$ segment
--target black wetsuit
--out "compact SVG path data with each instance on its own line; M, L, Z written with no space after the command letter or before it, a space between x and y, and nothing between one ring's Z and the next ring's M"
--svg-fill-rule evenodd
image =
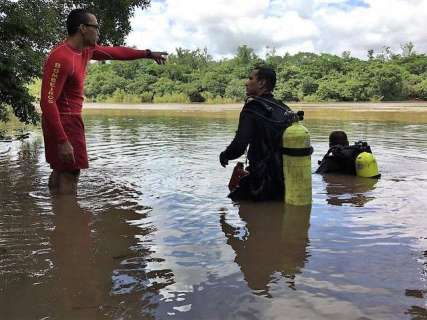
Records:
M365 142L360 141L350 146L345 146L337 145L330 148L321 161L319 161L319 167L316 171L316 173L324 174L327 173L336 173L345 174L356 175L355 161L357 157L361 152L365 152L372 153L369 145Z
M240 182L240 187L228 195L234 200L241 200L245 199L258 201L273 200L279 200L283 199L284 189L284 184L282 164L282 136L285 129L293 122L297 120L296 114L292 112L290 108L278 100L274 99L273 95L270 94L259 97L249 97L246 102L240 114L238 129L234 138L231 143L221 155L228 160L233 160L243 155L248 145L249 145L247 156L249 163L247 170L251 173L247 176L242 178Z

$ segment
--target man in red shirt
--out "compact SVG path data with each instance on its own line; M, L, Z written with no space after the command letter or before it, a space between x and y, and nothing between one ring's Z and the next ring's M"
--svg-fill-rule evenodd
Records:
M166 52L153 52L149 50L140 50L123 47L107 47L96 45L99 38L99 26L95 16L83 9L76 9L71 11L67 18L67 29L68 35L67 39L53 48L47 58L44 66L41 95L42 125L45 144L46 159L53 170L49 178L49 188L62 194L75 194L77 190L77 184L80 170L88 167L88 161L83 123L81 115L83 100L84 83L87 65L90 60L132 60L142 58L152 59L162 65L165 61Z

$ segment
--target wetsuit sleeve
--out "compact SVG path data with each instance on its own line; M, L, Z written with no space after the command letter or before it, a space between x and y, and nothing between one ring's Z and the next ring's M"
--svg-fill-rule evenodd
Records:
M41 92L40 104L43 115L43 121L45 121L47 129L49 127L49 134L56 138L58 144L64 143L68 138L61 123L57 101L61 95L65 83L71 72L71 65L64 59L59 56L52 55L47 60L44 67Z
M235 136L233 140L224 152L225 156L228 160L232 160L237 158L243 155L248 145L253 139L255 128L255 118L251 113L247 111L246 106L245 106L240 114L238 128Z
M148 58L149 53L145 50L141 50L125 47L121 47L119 46L115 47L101 46L97 45L93 50L92 55L92 59L97 60L133 60L143 58Z

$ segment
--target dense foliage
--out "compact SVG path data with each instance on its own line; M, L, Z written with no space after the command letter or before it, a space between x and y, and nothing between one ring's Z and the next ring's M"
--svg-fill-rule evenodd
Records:
M412 43L402 46L401 54L395 54L387 47L377 54L370 50L366 61L352 57L348 51L339 56L328 54L300 53L293 55L278 56L273 49L264 60L256 56L253 50L245 46L239 47L234 58L215 61L209 56L206 50L191 51L177 48L176 53L171 54L167 66L158 66L150 61L95 63L91 64L87 79L86 96L89 101L108 102L223 102L243 101L244 97L244 83L251 69L256 65L265 64L272 66L277 72L278 80L275 92L276 96L285 101L390 101L414 99L427 99L427 55L415 53Z
M95 0L91 1L75 0L0 0L0 121L7 121L7 106L11 106L15 114L21 121L28 123L36 123L39 118L34 107L34 97L29 93L27 85L40 76L42 68L42 62L49 49L56 43L65 37L65 19L70 10L76 7L87 8L97 16L101 26L101 43L110 44L122 44L125 35L129 34L130 28L129 19L136 7L145 7L150 4L150 0L125 0L115 1Z
M388 47L378 53L369 50L367 60L354 59L348 51L339 56L327 54L300 53L293 55L278 56L273 49L264 60L257 57L252 49L245 46L239 47L234 58L215 61L208 55L207 50L194 50L178 49L171 55L166 66L157 66L151 61L144 60L128 62L94 63L90 65L85 94L89 101L138 102L215 102L224 103L244 100L244 82L249 72L255 65L263 63L273 66L279 75L275 95L286 101L364 101L420 99L427 99L427 56L415 52L412 43L403 46L401 54L394 54ZM101 26L101 44L122 44L125 36L130 30L129 19L137 7L146 8L151 0L120 0L116 1L94 0L90 1L76 0L0 0L0 121L7 121L9 106L20 121L27 123L37 123L38 117L35 107L35 97L39 96L40 78L43 59L52 46L65 37L65 18L70 10L76 7L88 8L97 16Z

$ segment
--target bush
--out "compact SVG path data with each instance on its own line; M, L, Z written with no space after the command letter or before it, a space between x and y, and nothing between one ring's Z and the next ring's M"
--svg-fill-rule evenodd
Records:
M403 81L400 68L396 66L390 65L381 65L374 70L374 78L373 80L374 86L377 90L379 95L384 97L384 100L397 100L402 99L403 95Z
M156 95L163 96L170 96L176 94L177 90L179 93L179 87L180 83L178 82L173 81L167 78L161 78L156 82L154 83L153 87L156 94Z
M225 97L239 100L243 101L245 98L245 84L246 80L242 79L234 79L230 81L225 90Z
M227 98L218 96L214 96L216 97L208 98L206 101L207 104L229 104L236 103L240 103L243 102L234 98Z
M427 100L427 80L424 80L417 85L415 87L416 94L418 98L425 100Z
M154 94L150 92L143 92L142 94L141 92L140 98L140 102L143 103L149 103L153 102Z
M333 80L329 80L331 81L325 81L321 83L320 84L316 94L319 98L319 100L324 101L331 101L331 102L335 101L339 101L341 97L338 89L337 82Z
M302 96L310 95L315 93L317 90L319 86L317 82L311 77L306 77L302 80L301 85L301 90Z
M320 102L320 100L318 96L314 94L315 95L308 95L303 97L303 101L309 103L315 103Z
M188 99L189 97L190 102L199 102L197 103L205 102L206 99L203 97L199 91L194 91L188 94Z
M370 97L369 100L371 102L379 102L383 101L384 97L382 96L376 95L374 95Z
M277 84L275 89L274 92L278 99L282 100L283 101L300 101L298 93L299 89L299 82L296 80L290 80L286 82L281 82Z
M140 103L141 101L141 96L139 95L126 93L123 89L116 89L112 96L103 96L102 102L97 99L97 102L118 103Z
M116 89L112 95L108 97L106 102L113 103L122 103L124 99L125 93L123 89Z
M154 96L153 102L156 103L186 103L184 104L190 103L188 96L182 93L177 93L179 94L169 94L161 96Z

